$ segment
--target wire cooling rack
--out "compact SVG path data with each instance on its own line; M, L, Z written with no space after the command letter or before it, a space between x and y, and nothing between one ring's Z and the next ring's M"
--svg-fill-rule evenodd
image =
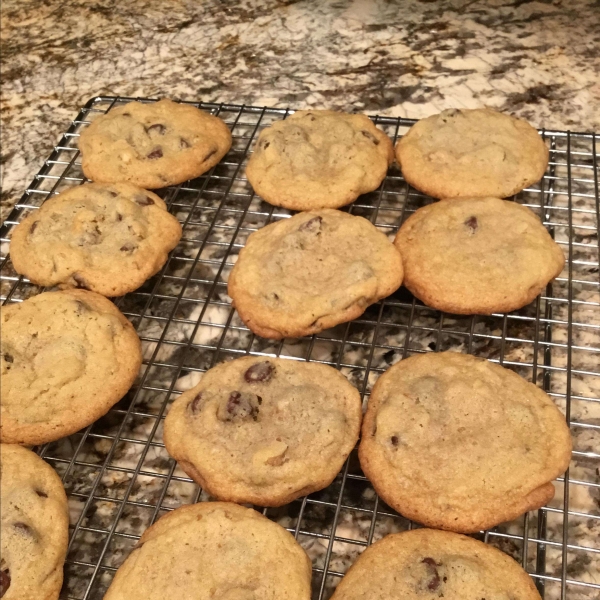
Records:
M439 313L417 302L404 288L368 309L360 318L308 338L275 342L254 336L240 321L226 294L226 278L249 233L290 213L262 202L253 192L243 172L254 141L260 129L290 113L286 110L226 104L192 103L221 117L233 131L233 145L226 157L205 176L159 191L183 226L183 238L163 269L140 289L115 301L135 326L144 346L144 364L134 388L106 416L79 433L37 450L61 474L68 494L71 514L71 537L61 598L72 600L101 600L115 572L145 529L161 515L183 504L208 498L170 459L162 443L162 422L171 401L198 381L200 374L216 363L248 353L317 361L338 367L367 399L375 379L390 365L415 352L451 350L470 353L501 363L546 390L565 413L575 443L570 470L555 483L557 494L549 506L477 536L511 555L529 571L543 597L575 600L600 598L600 403L599 186L598 138L594 134L542 131L550 147L550 163L543 181L514 198L537 212L568 258L565 270L534 303L514 313L467 317ZM313 599L327 599L349 566L366 546L388 533L415 526L379 500L361 471L354 452L330 487L281 508L262 512L289 529L306 549L313 562ZM77 148L78 133L95 117L134 98L95 97L78 114L1 229L1 295L3 302L19 302L42 290L16 274L7 251L12 227L50 196L84 181ZM409 187L393 166L379 190L362 196L345 210L366 217L391 237L410 213L432 200ZM400 137L414 121L373 116L374 121L394 139Z

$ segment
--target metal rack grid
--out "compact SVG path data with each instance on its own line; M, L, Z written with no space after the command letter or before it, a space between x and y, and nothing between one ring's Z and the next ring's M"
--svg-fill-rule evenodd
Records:
M500 363L545 389L565 413L575 439L571 469L556 482L557 494L549 506L477 536L511 554L530 572L543 597L576 600L600 597L600 283L598 278L600 209L598 139L596 134L542 131L551 148L549 168L542 182L514 198L537 212L568 257L565 270L534 303L517 312L486 317L465 317L440 313L417 302L404 288L370 308L358 319L309 338L276 342L255 337L238 318L225 291L233 259L251 232L291 213L260 201L245 178L244 167L259 129L290 114L288 110L210 103L190 103L222 117L232 130L234 144L226 157L206 175L159 192L183 225L183 238L162 270L137 291L115 301L135 326L144 346L144 364L134 388L106 416L79 433L37 450L61 474L70 500L71 533L62 598L73 600L101 600L116 570L146 527L169 509L207 497L169 458L162 443L162 420L171 401L198 381L198 375L218 362L247 353L317 361L340 368L367 398L377 376L393 363L415 352L453 350L471 353ZM263 513L287 527L307 550L313 561L313 599L325 599L361 550L384 534L414 526L379 500L362 474L354 452L331 487L278 509L264 509ZM1 297L4 302L19 302L42 290L15 274L7 252L11 228L50 196L84 181L78 159L77 136L93 118L127 101L149 99L96 96L82 108L1 229ZM379 190L362 196L345 210L365 217L391 236L413 210L432 200L409 187L393 166ZM413 124L412 120L372 117L395 141Z

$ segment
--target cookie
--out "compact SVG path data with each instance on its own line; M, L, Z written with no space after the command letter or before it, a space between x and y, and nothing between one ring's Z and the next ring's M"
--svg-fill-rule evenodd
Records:
M275 339L313 334L360 316L369 305L391 294L401 285L403 273L400 254L386 236L364 218L330 209L324 209L317 211L307 211L268 225L250 235L229 277L228 292L242 320L255 333L263 337Z
M339 371L326 365L274 358L244 357L216 366L208 371L197 386L181 395L172 406L164 424L164 442L169 454L175 458L186 473L213 496L221 500L269 506L281 506L297 498L328 486L339 472L358 439L362 415L360 394Z
M296 112L284 120L276 122L261 132L246 169L246 175L253 188L263 199L272 204L294 210L306 210L324 208L337 208L352 202L360 195L377 189L383 180L394 157L393 146L389 137L374 125L367 116L324 110L306 110Z
M417 189L436 198L477 197L493 196L503 198L513 195L541 179L547 167L549 154L548 148L537 131L525 121L488 109L461 110L452 109L418 121L396 145L396 157L401 167L405 180Z
M229 503L204 502L179 508L162 517L144 533L136 547L118 570L104 600L161 600L174 597L198 600L311 600L311 563L303 549L285 529L253 510Z
M107 296L120 296L138 288L165 264L169 251L175 247L181 236L181 227L177 219L167 212L165 203L157 195L127 183L112 184L86 184L72 188L46 201L39 210L32 213L15 228L12 235L10 251L15 270L37 285L47 286L80 287Z
M92 423L104 414L125 395L134 381L141 365L141 345L134 328L114 304L102 296L88 291L71 289L63 291L47 292L1 308L1 341L0 442L34 445L52 441L71 434Z
M16 445L1 444L0 449L0 512L1 516L0 535L0 597L4 600L58 600L63 578L63 569L68 543L68 509L66 495L60 478L51 467L31 451Z
M404 270L404 285L418 298L428 306L451 313L464 314L488 314L513 311L531 303L546 285L561 273L565 260L560 246L553 240L536 215L529 209L516 203L492 198L466 198L434 203L418 209L401 227L394 242L402 255Z
M428 529L418 529L410 531L388 535L365 550L351 567L339 584L331 600L364 600L368 599L387 600L430 600L441 598L449 600L541 600L532 579L515 560L496 548L466 536Z
M541 507L555 495L552 481L567 469L571 454L571 439L569 429L562 414L545 392L520 377L515 373L489 361L458 353L425 353L405 359L390 368L378 379L370 397L363 423L359 457L363 471L383 500L406 517L432 527L460 532L476 532L516 518L526 512Z
M132 102L112 109L108 113L97 118L82 132L79 141L83 173L92 181L108 183L127 182L143 188L152 189L178 184L201 175L218 163L231 147L231 134L227 126L221 119L190 105L176 103L166 99L153 103Z

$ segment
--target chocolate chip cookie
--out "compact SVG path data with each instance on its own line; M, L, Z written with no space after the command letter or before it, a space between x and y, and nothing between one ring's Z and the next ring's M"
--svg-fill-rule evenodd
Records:
M427 305L446 312L462 314L487 314L516 310L530 303L562 271L565 261L563 252L531 210L514 202L491 198L466 198L434 203L418 209L401 227L394 242L402 255L404 270L404 284L413 294Z
M430 600L441 598L447 600L541 600L533 581L517 562L500 550L469 537L458 534L428 529L417 529L410 531L388 535L365 550L349 570L338 586L331 600L364 600L372 598L379 600Z
M85 176L94 181L107 183L128 182L143 188L152 189L178 184L201 175L218 163L231 147L231 134L227 126L221 119L190 105L176 103L166 98L155 103L132 102L112 109L108 113L97 118L80 134L79 146L82 156L82 168Z
M486 108L470 110L452 109L418 121L396 145L396 156L406 181L419 190L436 198L477 197L493 196L503 198L513 195L541 179L547 167L549 154L548 148L537 131L525 121Z
M250 235L229 277L228 291L241 318L252 331L263 337L275 339L313 334L338 324L352 320L362 314L369 305L391 294L401 285L403 272L400 254L386 236L364 218L330 209L307 211L266 226Z
M15 270L29 278L34 283L44 286L80 287L108 296L119 296L135 290L164 265L170 252L181 238L181 227L177 219L167 212L165 203L157 195L127 183L112 184L86 184L72 188L46 201L39 210L32 213L17 226L12 235L10 251Z
M229 503L204 502L179 508L162 517L144 533L136 547L118 570L104 600L162 600L176 596L183 599L206 600L309 600L311 595L311 563L303 549L285 529L253 510Z
M269 203L295 210L306 210L322 208L337 208L352 202L360 195L378 188L385 176L394 156L392 143L388 136L375 126L366 115L350 114L326 110L305 110L296 112L284 120L276 122L261 132L247 167L246 174L254 190Z
M209 369L198 385L178 398L171 408L164 425L164 439L166 448L189 476L217 499L265 506L281 506L298 497L323 488L331 483L357 441L362 417L360 394L339 371L326 365L266 357L244 357Z
M4 600L58 600L63 580L63 569L68 543L68 514L67 499L61 480L53 469L33 452L16 445L0 444L0 512L1 516L0 535L0 597Z
M71 434L92 423L107 412L129 389L135 379L141 364L141 344L133 327L115 305L104 297L88 291L71 289L63 291L47 292L1 308L1 345L0 438L2 442L33 445L52 441Z
M567 469L571 454L571 436L563 415L542 390L501 366L469 355L447 352L418 355L397 362L378 379L371 395L363 423L359 457L364 472L382 499L406 517L432 527L460 532L475 532L515 518L548 502L555 494L551 481Z

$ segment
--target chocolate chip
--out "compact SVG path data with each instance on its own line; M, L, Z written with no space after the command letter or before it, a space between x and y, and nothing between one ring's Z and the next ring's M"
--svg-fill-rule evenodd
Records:
M84 278L80 275L77 273L73 273L72 278L73 279L75 283L75 287L83 289L89 289L88 285Z
M16 522L12 525L18 533L23 536L35 540L37 537L35 531L30 526L25 523L21 522Z
M316 216L303 223L299 228L299 231L304 231L316 234L320 234L322 222L322 217Z
M14 360L13 356L8 353L5 353L3 356L5 361L12 364L14 361Z
M262 149L265 150L270 146L270 141L265 141L263 144Z
M117 213L116 218L116 220L120 222L121 221L123 220L123 215L119 213Z
M89 306L85 303L79 300L75 300L76 308L76 312L79 314L83 314L90 311L91 310Z
M263 362L255 363L245 372L244 377L248 383L261 382L268 382L272 378L275 368L273 364L267 360Z
M166 127L162 124L158 123L156 124L150 125L152 126L146 128L147 133L156 133L160 135L164 135L166 131Z
M48 494L41 490L37 489L36 488L35 492L38 496L44 498L48 498Z
M225 404L220 406L217 415L221 421L231 421L236 422L253 420L257 421L259 409L258 397L254 394L242 393L233 390L230 394Z
M181 149L185 149L190 147L191 146L189 142L183 138L180 138L180 140L179 144Z
M207 161L210 158L217 153L217 149L214 149L211 151L204 157L203 162Z
M428 590L433 591L437 590L439 588L441 581L437 568L439 566L443 563L437 563L433 558L429 557L425 557L421 562L425 564L428 572L428 578L426 582L425 582Z
M161 147L157 147L148 154L147 157L149 159L158 159L162 157L163 157L163 152Z
M361 133L368 139L376 145L379 145L380 141L371 133L365 130L362 130Z
M398 436L394 435L392 436L391 436L390 440L393 446L398 446L399 440Z
M464 221L464 225L470 230L469 233L473 234L478 228L478 221L476 217L472 216L470 217Z
M135 196L134 200L138 205L143 206L147 206L152 205L154 204L154 200L148 196L142 194Z
M120 249L121 252L126 252L130 254L134 252L138 247L138 246L132 243L125 243Z
M195 415L198 411L199 413L201 398L202 400L202 392L199 392L188 404L188 409Z
M122 114L122 116L126 116L128 117L132 115L128 112L124 112L120 114Z
M117 197L118 195L118 193L113 191L109 191L110 196L113 197Z
M0 572L0 599L4 596L10 587L11 581L10 572L8 568L3 566Z
M38 225L39 222L37 221L35 221L32 225L29 231L30 236L32 234L33 234Z

